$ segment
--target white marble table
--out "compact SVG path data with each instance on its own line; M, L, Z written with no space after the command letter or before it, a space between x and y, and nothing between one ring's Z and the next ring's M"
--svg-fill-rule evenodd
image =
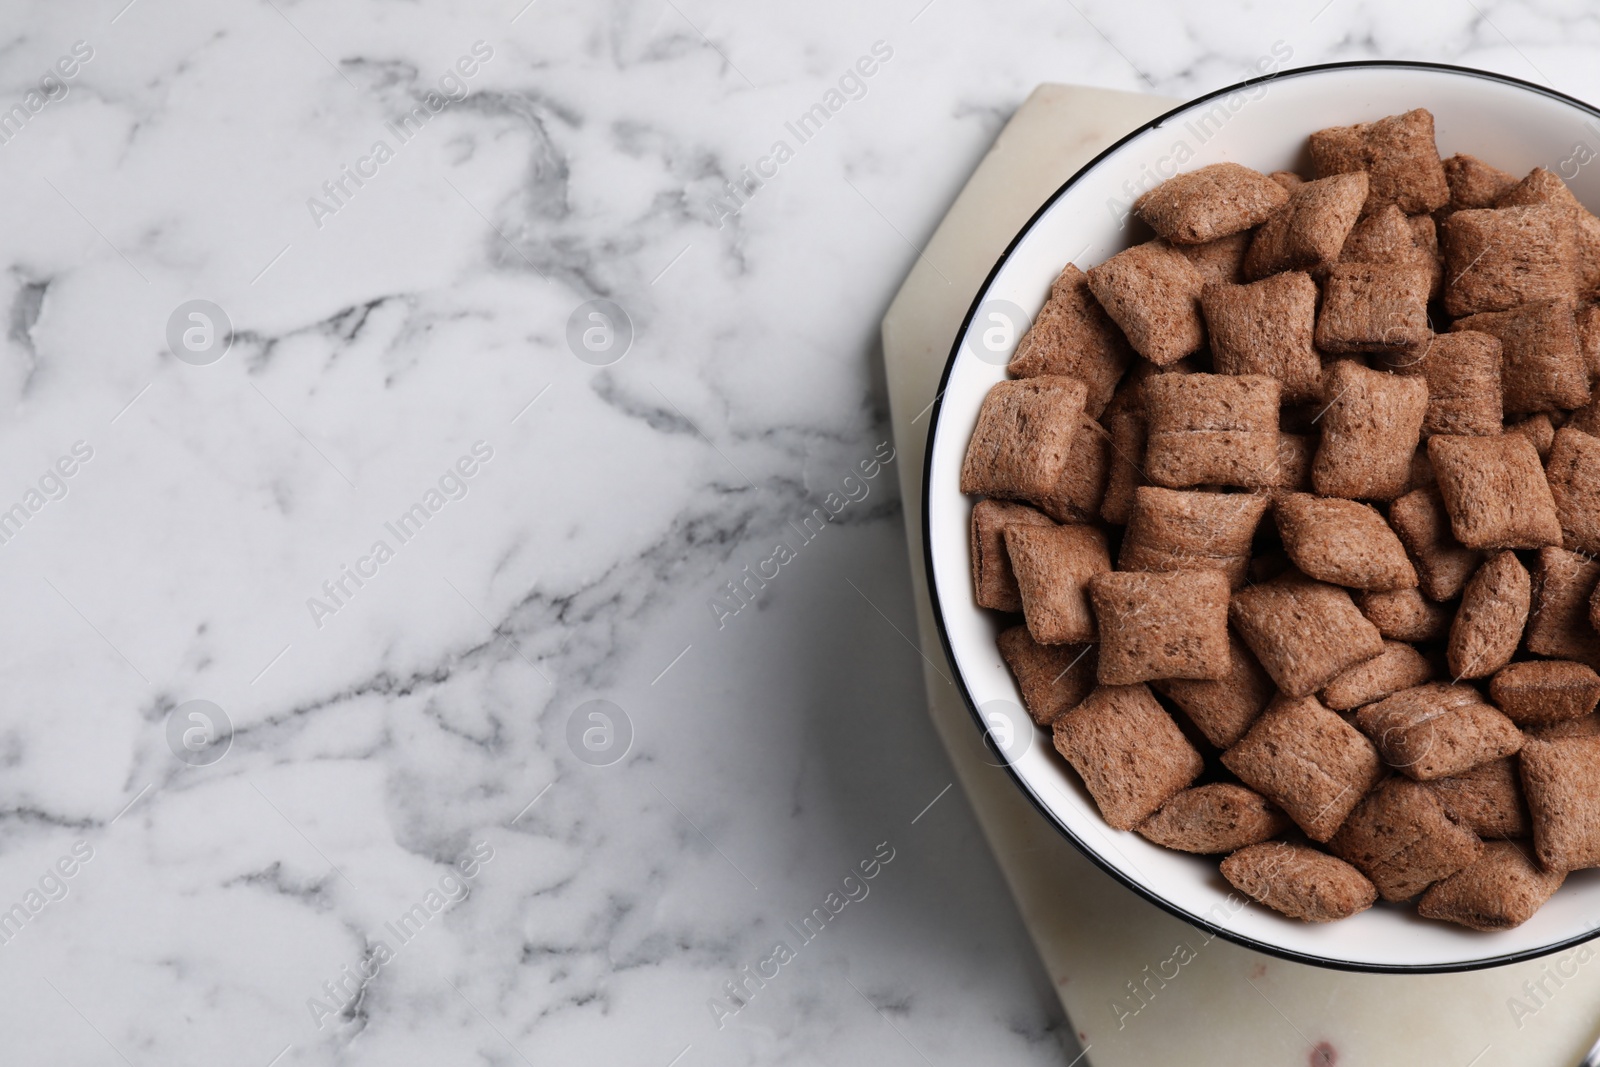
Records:
M1237 79L1276 47L1295 64L1393 54L1477 64L1600 97L1593 23L1505 4L1300 3L1254 9L1109 3L990 7L965 0L791 7L665 3L12 2L0 27L1 304L9 310L0 371L0 671L0 1061L76 1065L959 1063L1068 1063L1078 1051L926 716L876 335L877 321L945 208L1004 120L1037 82L1068 81L1183 96Z

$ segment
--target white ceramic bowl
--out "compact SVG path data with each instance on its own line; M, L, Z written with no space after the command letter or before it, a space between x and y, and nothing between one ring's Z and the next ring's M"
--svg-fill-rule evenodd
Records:
M1146 178L1227 160L1268 172L1284 168L1309 173L1304 145L1310 132L1425 107L1434 114L1440 154L1468 153L1520 176L1540 164L1562 175L1586 205L1600 208L1600 158L1581 166L1600 149L1600 112L1576 100L1525 82L1464 68L1382 62L1326 65L1289 71L1203 96L1129 134L1066 182L1017 235L976 297L949 358L929 442L924 499L927 563L936 616L977 728L984 729L983 706L1015 708L1021 697L997 652L995 638L1003 618L976 605L970 578L968 535L972 500L959 493L958 472L981 402L992 385L1006 376L1002 360L979 358L976 337L990 323L986 301L1005 301L1033 316L1044 303L1050 284L1068 259L1087 269L1147 235L1116 220ZM1218 872L1217 859L1173 852L1107 826L1074 773L1053 750L1049 736L1024 721L1023 733L1003 751L1012 779L1072 842L1105 870L1165 909L1201 927L1259 950L1310 963L1366 971L1448 971L1497 965L1556 951L1600 934L1600 870L1577 872L1539 913L1518 929L1488 935L1418 917L1413 906L1383 905L1333 925L1304 924L1252 904L1245 906Z

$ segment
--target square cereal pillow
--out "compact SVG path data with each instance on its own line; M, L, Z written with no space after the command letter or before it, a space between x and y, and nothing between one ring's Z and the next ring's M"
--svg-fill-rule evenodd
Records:
M1122 571L1167 571L1214 568L1223 572L1234 590L1244 586L1253 537L1270 501L1266 494L1183 491L1144 486L1135 489L1134 505L1121 546L1118 565Z
M1342 262L1330 268L1324 287L1322 308L1316 320L1315 345L1325 352L1370 352L1415 346L1425 342L1432 334L1426 309L1432 278L1426 267Z
M1448 204L1451 192L1435 141L1433 115L1421 108L1369 122L1320 130L1309 135L1309 150L1318 178L1363 170L1369 177L1369 191L1362 214L1369 214L1387 204L1393 204L1409 215L1429 213Z
M1374 885L1349 863L1307 846L1271 840L1241 849L1221 862L1221 873L1239 892L1287 916L1317 923L1336 921L1369 909L1378 897Z
M1392 778L1384 782L1358 805L1329 843L1332 851L1358 868L1374 883L1382 899L1399 902L1414 898L1429 885L1466 867L1482 854L1484 847L1476 835L1450 818L1429 787L1403 778Z
M1007 612L1021 612L1022 603L1016 579L1004 542L1004 529L1011 524L1054 526L1053 522L1046 516L1026 505L1006 501L985 499L974 505L971 522L970 549L976 601L980 607Z
M1377 752L1366 738L1342 718L1311 697L1296 700L1280 697L1260 716L1244 738L1221 755L1222 763L1245 783L1284 810L1311 839L1326 843L1383 773Z
M1441 245L1445 258L1444 305L1451 316L1469 316L1481 312L1505 310L1529 303L1570 297L1575 290L1575 250L1569 225L1557 210L1546 206L1457 210L1443 222Z
M1368 179L1365 173L1337 175L1301 184L1290 190L1288 203L1273 214L1257 230L1243 261L1243 273L1251 281L1288 270L1314 270L1337 261L1368 195Z
M1600 555L1600 439L1569 427L1564 427L1556 432L1547 463L1547 477L1562 530L1564 547L1591 555Z
M1321 439L1312 463L1312 483L1319 495L1357 499L1392 500L1410 489L1412 459L1418 445L1428 401L1428 388L1422 380L1373 370L1348 360L1334 363L1325 374L1324 392L1326 407L1321 418Z
M1544 870L1532 860L1524 845L1509 840L1486 843L1482 856L1457 872L1437 882L1425 892L1418 903L1418 912L1422 917L1452 922L1475 930L1490 932L1512 929L1526 921L1551 897L1564 881L1566 872Z
M1394 501L1389 512L1390 524L1413 559L1418 574L1421 591L1433 601L1448 601L1459 595L1481 560L1481 553L1464 547L1453 537L1448 513L1436 485L1414 490Z
M1166 242L1158 239L1127 249L1088 271L1088 283L1094 296L1123 331L1135 351L1157 365L1167 365L1200 349L1206 341L1199 300L1206 278L1189 259Z
M1600 866L1600 737L1572 737L1548 741L1531 739L1524 745L1520 758L1521 777L1533 825L1534 848L1541 866L1548 871L1569 871Z
M960 488L962 493L1037 501L1050 495L1066 472L1075 438L1080 427L1087 387L1074 377L1042 376L1027 379L1002 381L994 385L983 402L962 466Z
M1177 850L1202 854L1229 853L1279 835L1292 828L1291 821L1259 794L1233 783L1216 782L1184 790L1177 794L1137 828L1140 834L1155 843Z
M1385 640L1383 654L1346 670L1331 680L1321 694L1322 703L1334 711L1349 711L1385 698L1396 692L1426 683L1433 678L1433 666L1426 656L1407 643Z
M1429 275L1429 298L1438 296L1442 286L1443 266L1437 247L1437 234L1433 219L1425 214L1408 218L1395 204L1389 204L1358 222L1345 242L1339 261L1344 264L1363 263L1419 268Z
M1451 196L1445 214L1455 210L1494 207L1500 197L1518 184L1518 178L1469 154L1459 153L1442 161Z
M1511 433L1497 436L1436 435L1428 439L1428 454L1455 539L1470 549L1530 549L1561 544L1563 537L1555 502L1534 445L1523 435Z
M1054 746L1081 777L1108 825L1117 830L1132 830L1193 781L1203 769L1203 759L1144 685L1122 687L1100 686L1075 708L1056 718L1053 729Z
M1168 573L1144 572L1113 572L1097 574L1089 583L1089 592L1099 630L1099 680L1106 685L1126 685L1157 679L1223 679L1230 671L1227 622L1230 587L1224 573L1214 570L1188 570Z
M1531 577L1513 552L1502 550L1486 559L1466 586L1451 626L1447 649L1447 662L1452 673L1457 679L1487 677L1509 663L1521 642L1531 607Z
M1257 375L1170 374L1153 377L1145 383L1146 415L1145 474L1153 484L1177 490L1202 485L1220 485L1259 488L1274 486L1278 479L1278 416L1280 389L1276 379Z
M1221 162L1174 177L1138 197L1132 211L1162 237L1175 244L1194 245L1225 237L1255 227L1288 201L1288 192L1265 175L1235 163Z
M1320 396L1322 364L1313 342L1318 291L1309 274L1297 271L1273 275L1248 285L1208 284L1202 292L1201 301L1209 336L1214 366L1219 374L1264 374L1279 380L1283 403L1298 403Z
M1388 369L1398 374L1419 376L1427 383L1428 399L1421 430L1424 437L1436 434L1495 436L1503 430L1501 342L1491 334L1465 330L1431 336L1416 348L1384 357Z
M1503 713L1486 703L1472 686L1442 683L1427 683L1392 695L1357 711L1354 724L1371 739L1387 765L1415 780L1427 781L1461 774L1483 764L1512 755L1522 747L1523 735Z
M1493 336L1501 342L1501 386L1503 407L1506 415L1534 413L1552 408L1575 409L1584 406L1590 398L1588 371L1579 348L1573 306L1565 299L1526 304L1504 311L1473 314L1452 323L1452 331L1475 331Z
M1097 639L1096 625L1086 593L1090 577L1110 570L1110 558L1104 533L1097 527L1076 525L1048 526L1017 524L1004 529L1005 546L1016 575L1026 624L1035 641L1047 645L1090 642Z
M1057 718L1079 704L1094 689L1096 659L1093 645L1042 645L1033 640L1025 626L1015 626L1001 632L997 641L1002 658L1017 682L1026 711L1038 726L1048 726Z
M1359 612L1346 590L1292 573L1259 585L1250 586L1234 594L1229 612L1235 629L1285 695L1294 698L1309 696L1351 667L1383 653L1383 635Z
M1398 537L1376 509L1356 501L1297 493L1280 494L1275 505L1276 525L1289 558L1307 577L1351 588L1381 591L1416 587L1418 577Z

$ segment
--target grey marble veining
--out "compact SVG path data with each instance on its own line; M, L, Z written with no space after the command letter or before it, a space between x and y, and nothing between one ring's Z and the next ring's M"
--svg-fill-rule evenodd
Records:
M1027 90L1048 79L1186 95L1237 79L1280 42L1296 64L1384 55L1472 62L1593 97L1595 25L1577 8L1500 4L980 5L954 0L754 7L691 2L363 3L13 3L0 33L0 306L0 594L6 607L0 739L0 1015L6 1062L78 1064L945 1063L1064 1063L1077 1049L925 718L876 339L876 321L954 192Z

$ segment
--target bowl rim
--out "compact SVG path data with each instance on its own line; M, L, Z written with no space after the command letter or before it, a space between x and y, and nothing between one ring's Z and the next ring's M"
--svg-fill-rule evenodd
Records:
M1360 60L1323 63L1285 69L1245 80L1193 97L1130 130L1077 169L1038 207L1007 244L977 290L955 334L930 411L929 432L924 454L921 527L923 558L933 615L942 650L954 669L956 687L981 737L987 728L957 660L945 622L932 546L930 511L935 452L945 394L969 326L996 277L1034 226L1078 181L1126 143L1200 103L1273 81L1331 71L1368 68L1433 71L1494 81L1562 101L1600 120L1600 108L1557 90L1512 76L1459 65L1407 60ZM1232 931L1184 910L1114 867L1058 820L1009 760L1000 761L1007 776L1044 820L1096 866L1149 902L1194 927L1238 945L1282 959L1335 970L1363 973L1410 974L1456 973L1497 967L1544 957L1600 938L1600 924L1572 937L1540 947L1463 961L1416 964L1370 963L1302 952Z

